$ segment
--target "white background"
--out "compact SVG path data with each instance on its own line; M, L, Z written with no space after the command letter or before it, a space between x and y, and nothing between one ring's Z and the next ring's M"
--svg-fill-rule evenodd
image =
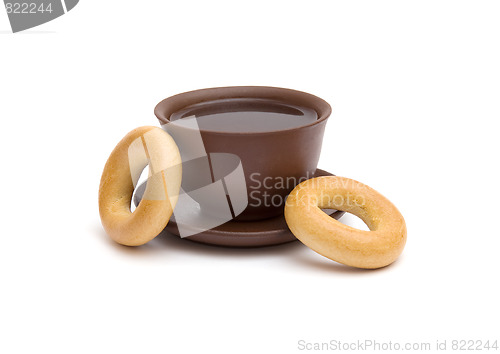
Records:
M52 22L20 34L11 34L5 11L0 10L0 94L2 185L0 264L0 353L300 353L298 341L315 342L365 340L429 343L452 339L499 340L499 213L500 25L500 1L153 1L83 0L70 13ZM353 270L322 257L298 242L272 248L244 250L210 247L164 235L139 248L125 248L110 241L100 225L97 204L98 185L104 163L114 146L129 130L142 125L157 125L152 109L161 99L187 90L226 85L266 85L292 88L316 94L332 104L334 111L328 124L319 167L363 182L380 191L398 206L407 221L408 242L401 258L390 267L374 271ZM345 216L344 222L359 226L358 218Z

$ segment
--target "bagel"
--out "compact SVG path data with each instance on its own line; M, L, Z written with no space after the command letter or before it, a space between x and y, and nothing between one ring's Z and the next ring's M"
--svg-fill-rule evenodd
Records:
M109 236L119 244L130 246L136 246L144 244L156 237L166 226L172 214L178 198L181 182L182 170L180 153L177 146L171 136L163 130L156 127L147 126L135 129L126 135L117 145L107 160L101 179L99 190L99 211L103 227ZM131 199L136 185L143 170L149 164L149 176L145 192L142 200L135 210L131 212Z
M294 235L307 246L318 253L330 259L353 267L371 269L387 266L396 260L403 250L407 239L406 225L403 217L396 207L387 199L375 190L361 183L351 179L334 176L328 176L310 179L301 183L290 193L285 205L285 216L287 224ZM360 230L343 224L324 213L321 208L342 210L353 214L361 218L371 231Z

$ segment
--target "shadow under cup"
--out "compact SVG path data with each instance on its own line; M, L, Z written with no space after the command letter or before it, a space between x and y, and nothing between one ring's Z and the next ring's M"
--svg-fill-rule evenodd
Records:
M155 107L155 114L162 126L169 132L169 124L175 125L187 118L195 118L200 123L198 132L201 136L203 150L209 164L212 157L223 157L229 154L237 156L242 165L229 158L231 168L228 172L234 167L235 175L240 171L245 182L246 190L245 196L248 202L242 210L232 210L234 220L260 220L283 214L286 197L296 185L303 181L313 177L320 155L325 126L331 111L330 105L322 99L311 94L283 88L248 86L246 87L228 87L204 89L178 94L162 101ZM175 134L173 136L180 148L184 166L189 166L183 172L183 185L188 184L196 185L201 183L193 175L195 170L191 165L186 165L186 151L193 147L188 144L180 144ZM267 123L277 122L273 117L284 118L286 112L289 117L304 117L304 121L277 123L275 127ZM228 123L227 129L216 120L205 120L204 116L212 118L215 111L221 112ZM204 161L204 156L199 155L200 147L189 159ZM242 112L254 111L246 118L238 114ZM217 210L216 204L206 207L206 211ZM305 120L306 115L314 114L314 118ZM226 185L227 202L231 199ZM258 124L261 120L267 124ZM228 169L226 164L222 169Z

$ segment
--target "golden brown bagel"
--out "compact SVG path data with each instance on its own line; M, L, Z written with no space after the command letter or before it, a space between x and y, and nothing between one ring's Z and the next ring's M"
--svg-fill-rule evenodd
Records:
M99 211L103 227L111 238L118 243L130 246L137 246L146 243L157 236L168 223L178 198L180 188L182 171L180 153L172 137L160 128L147 126L134 129L123 138L112 152L104 168L99 189ZM142 200L132 214L130 207L132 195L142 171L149 164L149 176L146 189Z
M347 178L331 176L310 179L300 184L290 193L285 206L285 218L290 229L300 241L318 253L330 259L350 266L367 269L384 267L395 261L402 252L406 242L407 234L404 218L398 210L389 200L373 189L359 182ZM369 226L370 231L359 230L343 224L327 215L320 209L335 209L349 212L361 218Z

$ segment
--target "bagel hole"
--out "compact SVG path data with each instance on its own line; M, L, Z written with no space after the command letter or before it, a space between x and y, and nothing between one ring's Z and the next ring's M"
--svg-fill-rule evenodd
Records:
M134 202L138 188L136 188L140 186L147 181L149 172L148 166L146 166L142 171L133 193L133 196L132 196L130 208L131 212L134 212L136 208L136 206Z
M370 230L364 221L356 215L346 212L338 221L346 225L357 229L366 231L370 231ZM330 209L323 209L321 210L327 214L331 214Z

